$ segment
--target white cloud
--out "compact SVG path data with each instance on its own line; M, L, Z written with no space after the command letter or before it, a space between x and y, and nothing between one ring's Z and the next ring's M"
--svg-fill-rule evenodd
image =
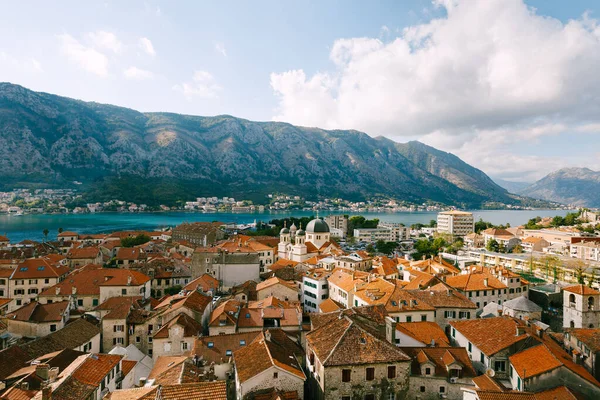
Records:
M58 36L58 38L61 44L61 51L71 61L87 71L103 77L108 75L108 59L106 55L91 47L85 46L69 34L63 34Z
M214 77L207 71L198 70L194 72L191 82L187 82L173 86L173 89L180 92L189 100L195 97L206 98L216 98L222 89L217 83Z
M147 37L143 37L139 39L139 44L143 51L147 54L151 56L155 56L156 54L154 47L150 39L146 38Z
M123 71L123 75L128 79L135 80L147 80L152 79L154 78L154 74L150 71L138 68L134 66L132 66Z
M105 31L98 31L94 32L87 33L88 40L92 43L94 47L102 49L109 50L115 53L120 53L124 50L124 46L114 33Z
M349 128L362 130L372 135L384 135L392 138L415 137L446 144L445 149L452 150L452 143L479 140L491 147L492 138L513 134L514 129L523 129L520 139L530 142L542 136L571 131L584 121L590 130L600 123L600 42L600 28L595 20L586 15L566 23L538 14L519 0L489 0L483 1L450 0L434 2L436 6L445 8L446 16L404 29L401 35L387 44L376 38L336 39L329 54L336 70L307 76L301 69L271 74L271 85L278 98L278 109L273 119L326 128ZM494 165L491 157L489 162L475 162L481 166ZM496 158L496 166L505 162Z
M219 53L226 57L227 57L227 53L224 44L222 43L217 42L216 44L215 42L215 50Z

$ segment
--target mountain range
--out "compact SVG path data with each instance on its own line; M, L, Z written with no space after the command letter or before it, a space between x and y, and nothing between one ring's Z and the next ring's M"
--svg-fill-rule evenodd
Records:
M0 190L15 187L62 187L78 180L89 199L105 200L115 198L152 204L209 195L253 199L260 199L272 192L296 194L312 199L322 196L356 200L384 196L412 202L432 201L464 207L479 207L493 202L519 204L526 200L510 193L492 181L486 174L455 156L417 142L400 143L352 130L328 130L295 126L280 122L255 122L226 115L211 117L192 116L158 112L144 113L120 107L76 100L51 94L35 92L14 84L0 82Z
M517 192L523 195L545 200L559 202L563 204L569 204L581 207L600 207L600 172L585 168L564 168L551 173L538 181Z

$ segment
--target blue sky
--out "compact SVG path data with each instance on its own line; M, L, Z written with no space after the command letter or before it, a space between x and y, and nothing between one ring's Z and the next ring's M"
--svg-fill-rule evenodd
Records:
M265 1L198 2L114 1L96 2L66 1L59 5L47 3L0 2L0 80L21 84L29 88L87 100L120 105L144 111L168 111L200 115L228 114L255 120L282 120L301 125L362 130L373 136L383 135L398 141L417 140L454 153L494 177L531 182L562 166L587 166L599 170L600 120L598 99L594 93L600 86L596 71L600 68L600 30L596 26L597 2L587 1L529 1L511 0L461 1L339 1L297 2Z

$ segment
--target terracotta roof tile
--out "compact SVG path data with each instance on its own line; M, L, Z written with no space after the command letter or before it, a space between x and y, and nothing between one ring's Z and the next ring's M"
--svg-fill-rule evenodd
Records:
M282 369L294 375L303 380L307 379L297 359L302 357L302 351L301 347L290 339L285 332L279 329L270 329L260 333L252 343L234 352L235 369L239 379L242 383L264 371L274 366Z
M65 301L47 304L41 304L35 301L33 301L7 315L7 319L36 323L61 321L69 307L69 301Z
M172 327L176 325L182 326L184 331L183 333L183 337L194 337L201 333L202 333L202 325L192 318L186 314L182 312L164 325L152 336L156 339L169 338L169 332Z
M260 333L260 331L253 331L251 332L247 332L231 334L219 335L203 337L196 339L192 353L200 357L209 364L213 362L219 364L226 362L232 358L232 354L228 355L228 351L234 352L241 348L250 344Z
M123 376L127 376L133 369L137 363L137 361L133 360L122 360L122 372Z
M160 400L227 400L227 385L225 381L216 381L214 382L203 382L174 385L162 385L160 388ZM140 399L142 400L155 400L156 396L150 393Z
M337 303L330 298L329 298L319 303L319 308L320 312L325 313L331 312L339 310L344 309L343 305Z
M437 347L444 346L450 346L449 340L444 332L437 323L425 321L397 323L395 329L401 332L426 345L428 345L434 342Z
M565 291L581 295L596 295L600 294L600 291L597 290L581 284L582 285L575 285L564 288L564 292Z
M368 318L369 313L377 309L376 307L360 307L354 309L325 314L318 314L313 323L313 330L306 334L307 349L313 350L324 366L397 362L411 360L405 353L385 339L385 333L381 331L381 320Z
M58 265L59 266L53 264L47 260L40 258L28 259L20 263L14 270L11 280L20 279L52 278L57 278L66 275L69 271L69 267Z
M478 374L473 367L468 354L465 348L448 347L422 347L400 348L405 352L413 359L411 366L413 375L421 375L421 364L425 362L433 363L434 367L434 375L440 377L448 377L449 366L456 364L462 367L462 373L464 377L474 377Z
M94 259L99 256L101 252L100 252L99 248L94 246L79 248L72 248L67 254L67 259Z
M91 354L85 361L75 372L72 376L79 381L88 385L99 386L101 382L120 361L123 357L120 355L96 354Z
M478 348L489 357L506 348L513 344L525 339L530 335L524 333L517 336L517 322L511 318L505 317L492 318L458 321L451 321L450 324Z

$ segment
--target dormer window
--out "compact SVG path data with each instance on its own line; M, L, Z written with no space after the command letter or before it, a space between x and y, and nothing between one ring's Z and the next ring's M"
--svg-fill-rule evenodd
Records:
M214 346L214 342L208 342L207 345L208 348L213 348Z
M430 374L431 376L431 369L430 367L426 367L425 370L425 375L429 376Z

